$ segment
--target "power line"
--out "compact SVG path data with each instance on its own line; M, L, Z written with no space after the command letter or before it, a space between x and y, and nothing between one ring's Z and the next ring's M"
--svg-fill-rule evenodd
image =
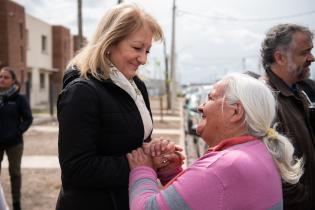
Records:
M293 14L284 16L273 17L261 18L238 18L225 16L210 16L198 13L182 10L177 10L178 12L178 14L184 14L196 16L208 19L215 20L231 21L240 22L257 22L270 21L284 19L298 17L314 14L315 14L315 10Z

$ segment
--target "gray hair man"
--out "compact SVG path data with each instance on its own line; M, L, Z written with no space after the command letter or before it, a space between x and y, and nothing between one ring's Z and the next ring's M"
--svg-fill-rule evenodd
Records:
M315 82L309 79L310 73L310 65L315 59L311 52L313 45L313 33L306 27L294 24L281 24L273 27L268 31L265 38L262 43L261 50L262 63L266 71L265 78L267 82L275 91L277 95L277 104L278 102L277 117L278 129L292 139L295 150L296 157L304 157L305 161L305 168L304 174L298 184L294 185L283 182L284 209L315 209L315 182L314 178L315 174L315 128L314 124L315 120L311 118L311 113L314 107L309 95L315 93Z

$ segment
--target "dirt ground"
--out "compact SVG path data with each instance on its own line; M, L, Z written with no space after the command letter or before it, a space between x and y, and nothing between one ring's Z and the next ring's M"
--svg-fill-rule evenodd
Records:
M22 168L22 200L21 202L23 210L54 210L61 184L60 177L60 169L26 169ZM58 153L57 139L58 133L56 132L41 132L30 129L24 135L24 156L35 155L57 155ZM1 173L1 182L3 186L5 195L10 208L11 208L11 194L9 176L7 168L2 168ZM57 122L51 122L44 125L46 126L57 126Z
M22 210L51 210L55 209L55 207L60 187L60 169L23 169L22 172ZM10 191L8 170L3 170L1 174L1 180L9 207L11 207L11 196Z
M60 169L28 169L22 168L22 210L53 210L55 207L61 185L60 176ZM24 135L24 156L38 155L41 156L45 155L52 156L57 156L58 152L58 130L44 131L29 129ZM7 168L2 168L0 179L3 187L7 202L8 202L10 209L12 209L11 201L10 182ZM154 121L154 128L171 129L180 129L180 125L179 121ZM158 115L159 111L159 103L153 99L151 105L153 113ZM168 134L163 136L173 140L178 141L179 137L178 135L172 135ZM39 126L58 127L57 122L50 122ZM165 110L164 116L178 116L179 110L174 113L167 113ZM152 136L156 138L160 136Z
M57 131L44 132L33 129L34 130L30 130L24 134L24 150L23 155L58 155L58 135ZM58 123L55 121L43 124L43 126L56 127L58 126Z

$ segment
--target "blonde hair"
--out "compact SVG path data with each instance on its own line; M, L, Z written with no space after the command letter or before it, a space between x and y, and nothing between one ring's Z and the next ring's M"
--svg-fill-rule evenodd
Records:
M299 180L303 173L303 159L298 159L294 157L294 148L290 140L286 137L275 131L274 128L271 128L276 114L276 100L270 88L264 83L247 75L241 74L229 74L222 80L225 85L225 98L228 104L232 104L237 102L241 103L245 111L245 125L246 123L248 133L262 140L268 150L271 154L281 176L284 181L295 185Z
M95 78L100 79L100 73L102 78L108 78L109 72L109 61L107 57L107 53L110 47L122 41L132 33L144 27L148 29L152 32L154 41L158 41L163 39L163 33L161 27L154 18L136 5L134 4L122 3L115 6L108 11L106 13L102 18L90 42L69 62L68 67L75 66L79 69L82 77L87 78L87 74L91 73Z

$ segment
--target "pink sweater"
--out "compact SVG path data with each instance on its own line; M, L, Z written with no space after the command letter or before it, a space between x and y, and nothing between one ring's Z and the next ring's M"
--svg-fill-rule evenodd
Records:
M210 151L191 165L188 169L164 190L160 190L157 183L157 177L156 173L153 169L144 166L133 169L130 175L129 186L130 206L131 210L173 209L182 210L191 209L195 210L218 209L229 209L246 210L269 209L275 210L282 209L282 200L281 179L271 156L263 143L259 140L251 141L231 146L220 151Z

